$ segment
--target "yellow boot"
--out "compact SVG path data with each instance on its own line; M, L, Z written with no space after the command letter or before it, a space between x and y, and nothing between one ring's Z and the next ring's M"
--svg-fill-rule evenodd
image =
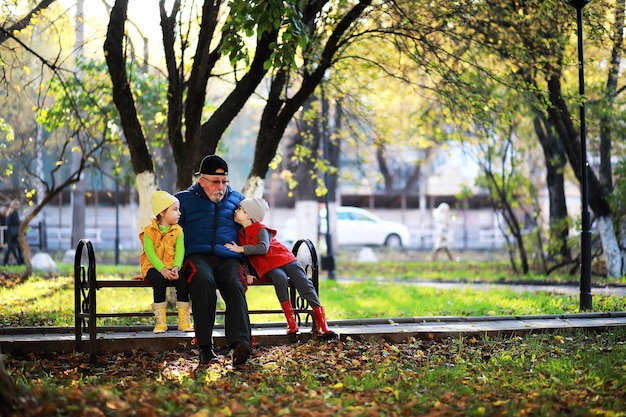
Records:
M179 324L178 325L178 331L191 332L195 330L190 320L190 302L185 302L177 301L178 317Z
M166 313L167 301L159 303L153 303L152 306L154 310L154 314L156 319L156 324L153 331L155 333L163 333L167 331Z

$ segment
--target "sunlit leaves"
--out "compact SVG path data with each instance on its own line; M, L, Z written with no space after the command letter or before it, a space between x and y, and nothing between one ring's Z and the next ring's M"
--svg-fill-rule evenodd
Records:
M11 126L6 123L1 117L0 120L0 132L4 135L3 139L7 142L12 142L14 139L14 132ZM0 142L0 146L4 146L2 142Z
M52 105L40 109L37 120L50 131L66 127L73 129L80 129L86 137L100 137L105 122L112 118L111 98L107 97L111 87L103 73L104 65L95 65L93 61L85 60L77 60L78 71L73 76L66 79L55 77L50 81L47 93L51 100Z
M37 396L38 406L30 409L30 415L40 415L49 410L68 415L71 410L89 410L118 415L260 416L265 415L337 416L386 415L444 415L448 416L487 415L565 415L577 409L576 415L623 415L626 353L626 334L622 328L598 334L575 331L519 336L485 337L449 337L438 340L407 339L400 343L347 339L340 342L312 342L288 345L258 347L244 370L232 369L230 356L222 356L218 363L205 367L198 367L196 352L183 350L168 352L134 352L99 356L99 365L86 365L88 354L32 355L22 358L9 358L6 363L9 373L27 386Z
M14 132L13 128L9 125L0 117L0 136L3 140L0 140L0 150L4 151L8 146L10 142L14 141ZM13 173L13 164L8 160L2 172L4 176L7 177L11 176Z
M3 174L7 177L11 176L13 173L13 164L9 163L8 163L5 168Z
M112 100L110 79L105 62L93 59L81 58L76 63L78 71L66 79L57 77L51 80L46 91L50 99L50 105L39 109L36 120L52 132L66 129L72 132L81 131L80 139L69 148L72 153L85 155L97 152L98 158L85 158L89 164L98 163L103 160L107 165L106 169L114 173L133 172L124 168L128 163L128 150L121 138L119 117ZM158 147L162 145L166 136L165 126L167 114L166 85L163 79L148 73L144 73L130 65L132 88L135 93L138 115L151 145ZM58 159L57 166L62 166L65 156L55 155ZM68 142L74 139L70 136Z
M223 29L224 36L221 48L222 53L228 56L232 65L242 62L247 66L251 61L250 50L248 44L253 37L258 37L273 32L279 32L280 42L276 42L271 45L272 54L269 60L264 63L264 68L268 69L272 67L281 68L295 68L296 49L305 47L308 40L302 20L302 16L298 8L298 3L293 1L271 0L251 1L234 0L229 3L230 11Z
M37 190L34 188L29 188L31 189L26 189L24 192L24 196L25 196L29 204L30 205L34 204L32 202L36 194Z

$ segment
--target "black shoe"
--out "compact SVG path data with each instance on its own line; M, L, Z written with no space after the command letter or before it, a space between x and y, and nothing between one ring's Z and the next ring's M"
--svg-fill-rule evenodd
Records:
M229 346L225 345L222 346L217 348L217 352L216 350L217 355L222 356L226 356L230 353L231 349Z
M213 351L212 347L208 346L203 346L205 347L200 347L199 354L199 358L200 364L204 365L209 363L216 362L218 359L217 355Z
M247 361L251 354L251 350L249 346L243 343L239 343L234 346L233 352L233 365L236 366L243 365Z

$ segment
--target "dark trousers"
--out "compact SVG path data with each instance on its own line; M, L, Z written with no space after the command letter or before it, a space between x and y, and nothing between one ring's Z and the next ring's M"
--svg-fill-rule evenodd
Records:
M317 307L321 305L319 298L311 281L307 276L305 271L302 266L297 260L281 267L270 270L266 275L272 279L277 297L280 303L288 300L289 295L288 288L288 279L290 278L293 284L302 298L308 301L312 307Z
M9 240L5 253L3 265L8 265L9 255L13 254L15 260L17 265L24 265L24 260L20 245L17 236L11 236Z
M189 282L190 297L193 304L193 315L196 338L199 346L212 346L212 335L214 326L217 301L217 289L226 303L225 327L226 344L231 347L241 342L251 347L251 329L247 303L243 284L238 277L239 261L235 259L228 259L220 258L214 255L192 254L187 259L183 268L189 276Z
M170 281L164 278L162 274L154 268L148 270L145 278L152 282L153 290L153 297L154 303L160 303L166 301L166 293L168 284ZM189 288L186 275L183 271L179 271L179 278L174 281L176 291L177 301L185 302L189 302Z

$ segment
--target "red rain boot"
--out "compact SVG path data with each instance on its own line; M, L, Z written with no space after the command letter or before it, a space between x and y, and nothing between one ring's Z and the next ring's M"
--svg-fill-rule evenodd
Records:
M287 334L293 334L298 332L298 326L296 321L294 312L290 301L289 300L280 303L287 321Z
M333 339L337 337L336 333L328 328L323 307L319 306L313 308L313 312L315 324L315 335L320 338L325 339Z

